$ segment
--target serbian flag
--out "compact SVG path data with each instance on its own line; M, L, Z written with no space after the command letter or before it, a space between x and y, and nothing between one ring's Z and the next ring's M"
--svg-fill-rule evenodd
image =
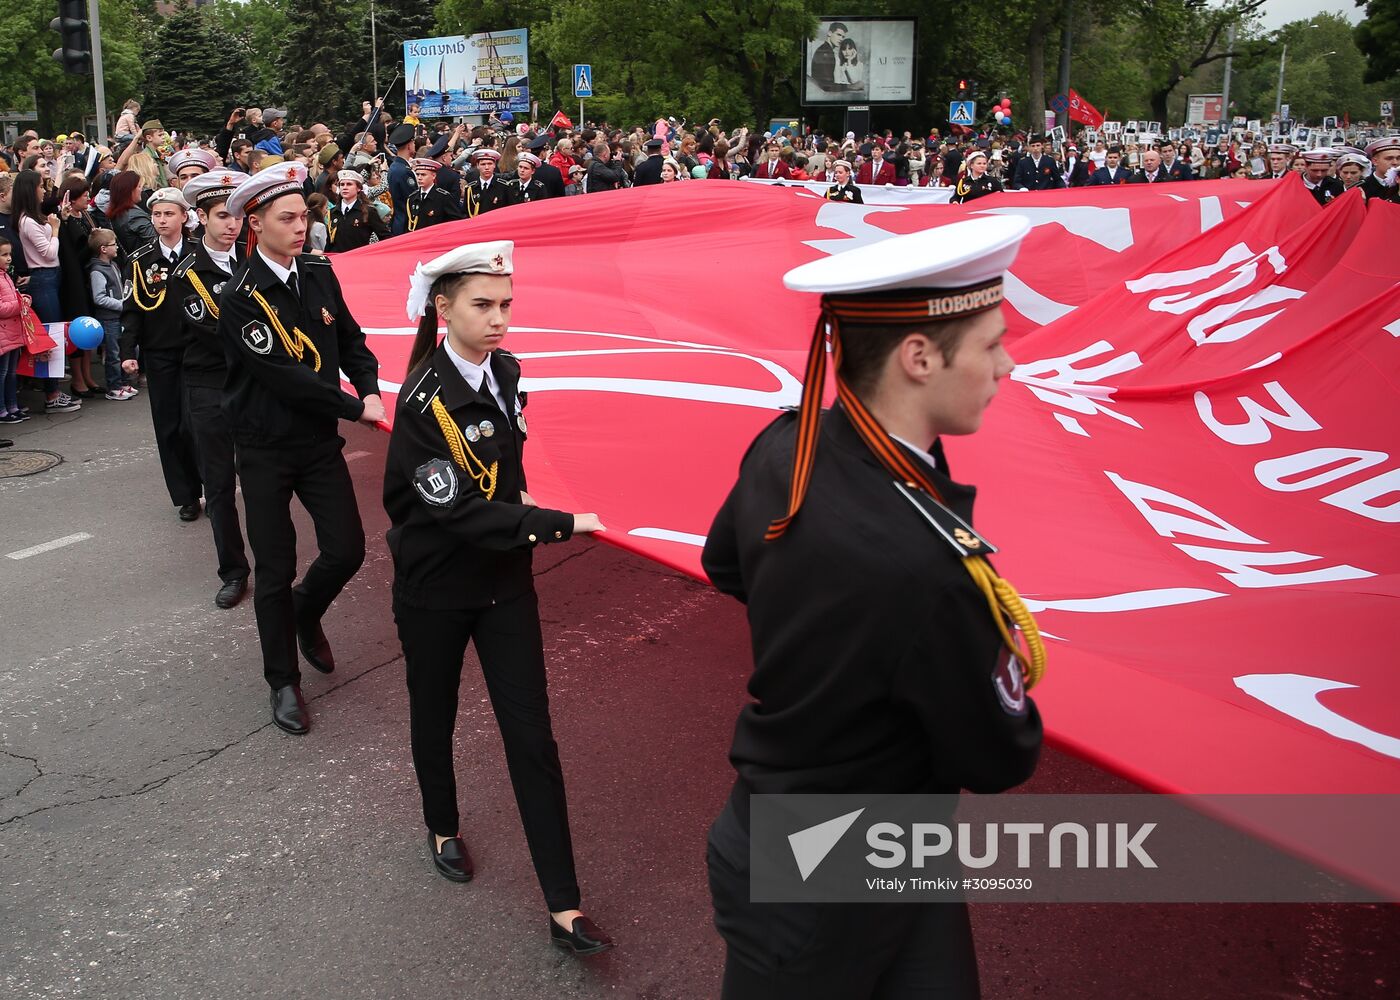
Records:
M1072 88L1068 92L1069 102L1069 117L1074 120L1098 129L1104 122L1104 116Z
M1024 216L1033 226L1005 280L1007 343L1018 368L1001 386L980 433L944 442L955 479L978 486L978 529L999 546L997 567L1019 589L1048 639L1049 669L1034 693L1052 743L1153 790L1182 793L1400 793L1400 676L1389 638L1400 609L1400 242L1400 207L1350 192L1323 209L1294 175L1277 182L1217 181L994 194L964 205L842 205L800 188L680 183L527 203L379 243L332 259L348 303L380 361L385 400L399 392L415 328L403 306L413 267L465 242L515 240L514 315L506 346L520 358L530 394L530 491L543 506L600 513L608 541L700 578L704 538L754 435L797 399L819 300L784 289L781 275L793 266L896 235L990 213ZM1288 843L1315 858L1336 862L1326 847ZM675 308L711 292L715 309Z
M557 111L551 120L550 125L551 128L572 128L574 123L561 111Z

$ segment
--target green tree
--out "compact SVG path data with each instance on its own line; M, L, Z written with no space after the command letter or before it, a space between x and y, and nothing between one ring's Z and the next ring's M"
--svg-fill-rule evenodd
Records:
M340 3L333 0L287 0L288 30L280 49L278 60L280 92L276 99L285 102L293 121L307 122L346 122L354 117L370 91L371 59L367 3L362 0Z
M1356 43L1368 62L1364 82L1373 84L1400 75L1400 0L1357 0L1357 6L1365 6L1366 17L1355 29Z
M0 17L0 51L13 54L0 61L0 106L13 107L29 103L31 93L38 109L38 131L50 135L76 127L78 122L96 112L92 77L66 74L50 54L59 46L59 36L47 27L58 11L54 0L7 0L4 17ZM145 48L149 35L149 22L133 0L101 0L100 7L104 62L104 82L110 118L125 99L140 95L145 74Z
M394 77L396 68L402 69L404 43L408 40L435 36L437 32L436 15L432 7L417 0L375 0L374 6L379 66L379 79L372 82L371 89L375 97L381 96L378 88L386 87ZM397 80L385 95L385 107L393 112L402 110L404 106L405 81L400 71Z
M209 134L221 127L232 107L245 101L249 95L243 92L244 67L235 48L215 30L213 21L203 10L187 4L164 20L158 30L150 58L146 89L148 96L142 115L160 118L167 129Z
M285 0L216 0L203 9L224 45L234 52L241 66L240 81L247 88L246 99L255 104L266 105L276 98L281 84L278 56L288 30L288 5Z

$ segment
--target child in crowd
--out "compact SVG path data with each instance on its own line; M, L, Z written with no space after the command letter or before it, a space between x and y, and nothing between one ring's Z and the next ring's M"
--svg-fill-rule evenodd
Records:
M13 424L28 419L28 412L19 406L17 392L17 366L22 348L26 341L20 315L22 307L28 306L28 296L21 296L9 273L13 257L13 246L7 237L0 235L0 424Z
M115 261L119 248L115 232L110 229L94 229L89 238L89 246L92 255L87 264L94 316L104 327L103 353L106 377L106 399L124 402L138 395L138 391L129 385L121 367L120 347L121 317L123 302L123 279Z

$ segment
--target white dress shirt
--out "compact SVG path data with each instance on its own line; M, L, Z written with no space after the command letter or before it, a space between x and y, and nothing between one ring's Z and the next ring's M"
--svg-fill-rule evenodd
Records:
M502 414L509 416L504 399L491 367L491 355L488 353L485 359L479 366L458 355L452 347L449 339L445 338L444 345L446 352L459 373L474 391L481 392L484 380L491 396L496 402Z

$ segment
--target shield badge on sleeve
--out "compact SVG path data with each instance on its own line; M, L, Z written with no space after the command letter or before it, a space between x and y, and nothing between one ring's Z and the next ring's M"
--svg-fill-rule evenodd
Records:
M1011 715L1018 716L1026 715L1027 709L1027 698L1019 663L1004 645L999 651L997 664L992 673L991 680L999 703L1004 711Z
M460 482L452 462L443 458L435 458L417 468L414 475L414 485L421 497L431 505L445 507L453 505L457 500L460 490Z
M183 305L185 315L191 320L195 322L199 322L203 320L206 312L206 308L203 302L198 295L190 295L185 298Z
M271 350L273 341L271 331L265 323L258 321L254 321L246 324L242 329L242 338L246 346L255 353L261 355L268 355Z

